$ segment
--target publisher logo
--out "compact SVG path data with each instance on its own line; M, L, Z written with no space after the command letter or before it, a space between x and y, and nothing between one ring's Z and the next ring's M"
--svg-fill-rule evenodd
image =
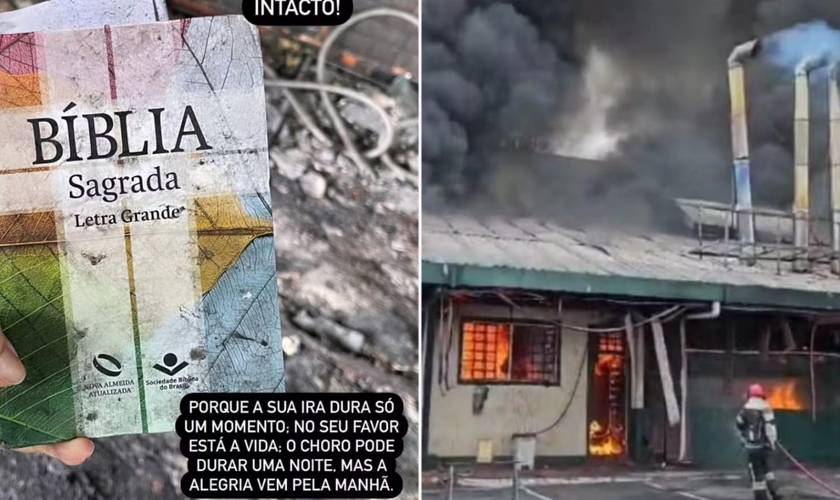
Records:
M93 365L96 370L109 377L118 377L122 371L122 364L115 358L107 354L100 354L93 358Z
M261 26L335 26L343 24L352 16L354 9L353 0L243 0L242 9L244 17L253 24Z
M163 365L159 364L155 364L153 368L169 376L173 376L181 371L188 366L188 362L182 362L178 365L178 357L173 353L167 353L163 359Z

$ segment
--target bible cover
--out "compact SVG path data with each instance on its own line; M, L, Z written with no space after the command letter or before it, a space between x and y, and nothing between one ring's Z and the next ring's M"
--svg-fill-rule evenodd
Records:
M257 30L240 16L231 16L139 25L0 36L0 325L27 367L27 379L19 386L0 390L0 443L12 448L89 437L173 430L182 396L189 392L283 392L284 378L270 198L262 61Z

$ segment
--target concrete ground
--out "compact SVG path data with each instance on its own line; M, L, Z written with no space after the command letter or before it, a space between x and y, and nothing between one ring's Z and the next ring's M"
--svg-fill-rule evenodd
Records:
M633 474L609 477L584 477L559 479L543 478L523 478L518 500L686 500L752 500L752 495L746 474L736 473L661 473L657 474ZM515 500L509 480L487 480L463 478L453 492L452 500ZM778 474L783 496L789 500L818 500L839 498L826 491L809 479L803 474L783 471ZM448 500L447 484L424 487L422 496L424 500ZM817 471L816 476L836 490L840 490L840 471Z

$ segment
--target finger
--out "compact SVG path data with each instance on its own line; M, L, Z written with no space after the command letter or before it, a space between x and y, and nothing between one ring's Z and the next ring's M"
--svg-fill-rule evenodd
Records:
M69 466L74 466L79 465L86 461L93 453L94 449L94 444L91 440L84 438L79 438L73 440L61 443L46 445L42 445L16 450L25 453L41 453L57 459Z
M19 358L17 353L0 328L0 387L5 387L18 384L22 382L26 374L25 369Z

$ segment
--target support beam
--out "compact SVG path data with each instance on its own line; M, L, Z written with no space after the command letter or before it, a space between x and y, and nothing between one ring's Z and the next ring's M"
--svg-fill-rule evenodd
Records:
M625 316L625 329L627 348L630 360L630 403L631 409L638 409L637 403L636 392L637 379L639 376L639 369L637 360L635 335L632 316L629 311Z
M651 323L654 340L654 346L665 400L668 419L670 425L674 426L680 423L681 418L676 396L674 384L671 373L671 368L669 363L662 325L660 320L656 319Z
M688 371L686 327L686 319L680 320L680 334L681 356L680 379L681 396L680 407L681 412L680 425L679 463L685 461L687 450L687 411Z
M632 368L634 371L634 382L632 388L632 409L643 409L645 405L645 337L644 335L645 331L643 325L635 328L635 347L636 365Z

